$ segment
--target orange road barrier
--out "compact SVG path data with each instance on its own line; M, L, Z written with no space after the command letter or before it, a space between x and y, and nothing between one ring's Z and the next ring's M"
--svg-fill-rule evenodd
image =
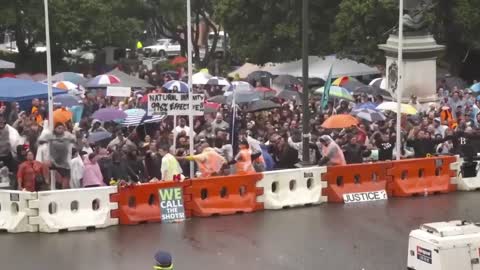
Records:
M408 159L392 162L393 167L388 170L388 174L394 179L387 185L388 193L397 197L405 197L417 195L429 195L439 193L446 193L456 190L456 185L451 183L455 181L455 171L450 168L451 164L455 162L456 158L453 156L442 156L440 157L432 157L420 159Z
M326 173L322 175L322 179L328 182L327 188L323 189L323 195L328 196L328 202L335 202L340 203L344 202L344 194L379 191L385 191L387 188L387 182L391 179L387 174L387 170L392 167L392 162L379 162L375 163L354 164L343 166L329 166Z
M263 210L263 203L257 203L257 196L263 195L263 189L256 187L257 182L263 178L263 174L254 173L248 174L205 178L192 180L192 184L185 188L184 193L191 196L191 200L186 203L185 207L190 210L193 216L205 217L215 215L230 215L238 213L245 213Z
M185 187L191 184L191 181L187 181L183 182L157 182L123 187L119 187L119 192L110 196L112 202L118 202L118 209L110 211L112 218L118 218L120 224L134 224L154 222L161 222L161 211L159 199L159 190L167 188L171 188L180 187L184 190ZM191 196L183 194L184 203L189 202ZM191 213L185 208L185 213L186 217L190 217Z

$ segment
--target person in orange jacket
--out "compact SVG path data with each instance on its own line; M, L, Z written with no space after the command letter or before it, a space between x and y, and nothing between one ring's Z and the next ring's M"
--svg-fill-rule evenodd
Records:
M250 149L248 142L245 140L239 143L240 152L236 155L235 159L236 163L235 162L236 173L239 174L255 172L255 170L252 164L252 152Z

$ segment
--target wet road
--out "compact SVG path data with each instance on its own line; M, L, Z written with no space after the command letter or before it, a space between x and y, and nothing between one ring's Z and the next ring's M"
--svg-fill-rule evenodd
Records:
M408 233L422 223L458 219L480 221L479 193L452 193L454 194L404 199L394 199L387 202L364 203L355 205L329 204L314 207L212 218L196 218L180 224L147 224L135 226L119 226L91 232L78 232L55 234L0 234L0 265L2 270L44 269L53 270L129 270L152 269L153 254L157 249L169 250L174 255L176 270L204 269L215 270L273 269L278 270L288 269L357 270L387 270L406 269Z

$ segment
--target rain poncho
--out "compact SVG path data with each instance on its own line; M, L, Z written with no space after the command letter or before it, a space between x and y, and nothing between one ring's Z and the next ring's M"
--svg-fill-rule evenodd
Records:
M338 146L329 135L324 135L320 138L327 143L327 147L322 145L322 157L323 155L322 161L326 159L326 164L320 164L323 165L333 166L338 165L346 165L346 163L342 149Z
M203 150L201 154L196 155L186 158L189 160L194 160L197 164L201 173L201 177L208 177L220 172L223 165L227 163L225 159L212 148L208 147Z

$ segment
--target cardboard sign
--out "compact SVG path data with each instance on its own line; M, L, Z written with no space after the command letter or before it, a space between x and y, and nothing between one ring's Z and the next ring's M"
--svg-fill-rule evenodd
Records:
M106 90L106 96L115 97L130 97L131 95L131 88L127 87L118 87L109 86Z
M185 214L183 196L183 192L182 188L178 187L179 188L172 188L160 189L159 192L161 215L162 222L168 223L177 222L185 220Z
M343 198L345 203L354 203L370 201L387 200L388 198L387 194L385 190L381 190L379 191L366 192L356 193L351 193L343 194Z
M189 105L189 94L171 93L165 93L163 94L148 94L148 110L147 114L150 116L155 115L188 115L190 110ZM205 99L203 94L193 94L192 99L192 103L193 107L191 109L193 115L200 116L204 115L204 99Z

